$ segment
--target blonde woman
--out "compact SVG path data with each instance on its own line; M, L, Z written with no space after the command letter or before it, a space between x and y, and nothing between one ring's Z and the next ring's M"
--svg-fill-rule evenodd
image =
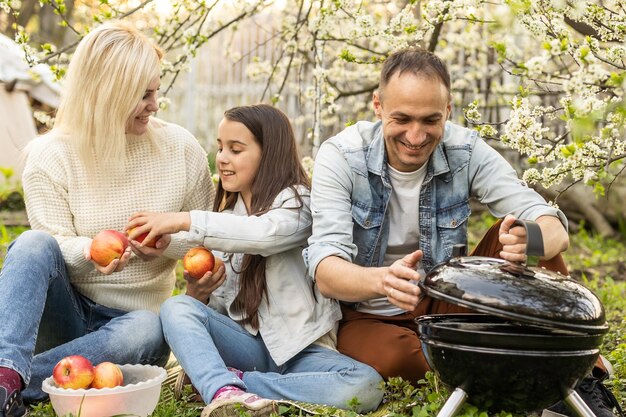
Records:
M175 279L174 270L176 262L190 246L182 234L158 238L154 249L133 241L122 257L102 267L90 259L89 252L93 236L105 229L124 230L131 214L139 210L169 212L211 208L215 195L205 153L191 134L178 126L155 119L162 52L134 28L115 22L98 27L81 40L70 64L54 129L31 143L23 177L27 209L32 230L22 234L9 248L0 277L0 416L24 416L24 403L45 399L41 384L59 360L68 355L82 355L94 362L110 361L116 363L165 363L169 352L163 338L158 313L161 303L171 295ZM200 282L188 290L192 295L208 283Z

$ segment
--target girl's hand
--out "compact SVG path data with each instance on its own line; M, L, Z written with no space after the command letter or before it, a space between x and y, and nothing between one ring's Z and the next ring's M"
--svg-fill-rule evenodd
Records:
M129 241L131 249L138 257L144 261L150 261L156 259L162 255L165 250L169 245L171 241L171 235L165 234L158 239L153 247L147 245L145 246L139 242L135 240L130 239Z
M84 256L86 260L91 261L95 268L100 272L105 275L109 275L113 273L122 271L128 262L131 256L131 251L130 246L126 248L120 259L115 259L108 265L104 267L100 265L91 259L90 251L91 243L84 247L83 252Z
M139 246L144 248L146 242L155 241L159 241L161 235L172 234L181 231L188 231L190 226L190 216L188 212L171 212L167 213L147 212L139 212L134 214L130 217L129 222L125 229L129 234L129 239L134 239L146 232L147 235Z
M225 268L223 265L214 273L208 271L201 279L196 279L188 275L186 269L184 272L184 276L187 283L187 287L186 294L204 303L207 303L212 293L223 284L226 278Z
M526 252L527 242L526 229L522 226L511 227L516 219L513 215L507 215L502 222L499 229L499 242L504 246L500 254L501 258L508 261L520 263L526 261Z

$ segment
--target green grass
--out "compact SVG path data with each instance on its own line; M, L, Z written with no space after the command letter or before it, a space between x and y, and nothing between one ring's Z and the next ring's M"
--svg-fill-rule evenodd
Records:
M24 231L28 229L27 227L5 227L4 224L0 224L0 268L2 268L7 248L9 244L20 234Z
M626 407L626 267L625 262L626 244L617 240L605 239L588 232L582 227L579 232L571 236L571 246L564 256L574 278L581 281L596 293L605 307L610 329L604 340L601 350L602 354L610 360L615 370L615 378L606 383L619 400L623 408ZM418 417L435 416L449 394L448 389L432 374L428 374L419 386L415 387L399 379L392 379L385 386L386 397L388 401L386 416L399 417ZM199 416L201 411L197 404L189 403L184 400L173 400L169 388L165 386L162 396L162 400L153 414L154 417L190 417ZM470 236L470 247L474 246L495 219L487 215L472 217ZM0 266L8 244L25 228L10 228L0 225ZM457 417L488 417L487 413L467 403L459 413ZM54 413L49 403L43 403L33 408L31 417L54 417ZM184 293L186 283L182 277L182 266L177 267L177 282L174 294ZM307 414L293 407L281 407L278 412L282 415L301 416ZM511 416L511 413L502 412L494 415L500 417ZM351 417L355 413L343 412L342 417ZM326 409L326 415L332 414L333 409ZM379 417L382 413L374 413L371 417Z

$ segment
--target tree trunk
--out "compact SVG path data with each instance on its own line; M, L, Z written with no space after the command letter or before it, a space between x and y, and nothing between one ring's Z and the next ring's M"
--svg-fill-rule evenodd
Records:
M37 9L39 5L39 0L23 0L21 4L17 21L20 26L26 27L29 22L34 14L35 14Z
M611 209L605 198L601 200L597 200L590 188L577 183L559 197L557 203L568 219L576 221L584 220L598 233L604 237L616 237L618 233L613 225L617 225L619 218L624 218L623 206L620 213ZM541 188L536 190L548 200L553 200L557 195L556 191ZM610 193L609 197L613 198Z
M54 13L54 9L49 5L43 5L40 9L39 13L40 31L39 29L40 43L51 43L55 45L63 45L65 40L65 35L69 28L67 28L58 24L62 21L61 17ZM74 5L74 0L69 0L65 1L66 8L65 16L71 24Z

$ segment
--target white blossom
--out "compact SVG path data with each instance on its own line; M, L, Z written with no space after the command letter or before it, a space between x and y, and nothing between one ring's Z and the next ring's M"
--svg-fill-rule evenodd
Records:
M313 174L314 163L314 159L309 156L306 156L302 158L301 162L304 169L307 174L308 174L309 178L312 178Z
M542 176L539 171L535 168L530 168L523 172L522 180L531 185L533 185L541 181L542 180Z
M519 151L521 154L532 154L537 147L539 142L543 139L544 134L549 129L543 126L537 119L533 117L528 99L523 98L518 100L513 105L508 122L504 126L504 132L501 137L502 142L508 146Z
M7 14L10 14L12 11L11 7L8 1L0 1L0 9Z
M525 62L525 66L527 70L528 77L534 78L542 75L546 68L548 59L548 56L543 54L538 56L534 56Z
M168 109L171 104L171 102L170 98L166 97L158 97L158 106L160 110L164 111Z
M618 64L623 65L625 56L626 58L626 46L620 45L616 45L611 47L606 50L606 59L614 63Z
M33 117L40 123L44 125L48 128L52 128L54 124L54 117L52 117L49 113L41 111L34 111L33 113Z
M477 108L478 104L477 100L476 100L472 102L468 104L468 105L465 109L465 117L468 121L477 123L481 121L482 116L480 112Z

